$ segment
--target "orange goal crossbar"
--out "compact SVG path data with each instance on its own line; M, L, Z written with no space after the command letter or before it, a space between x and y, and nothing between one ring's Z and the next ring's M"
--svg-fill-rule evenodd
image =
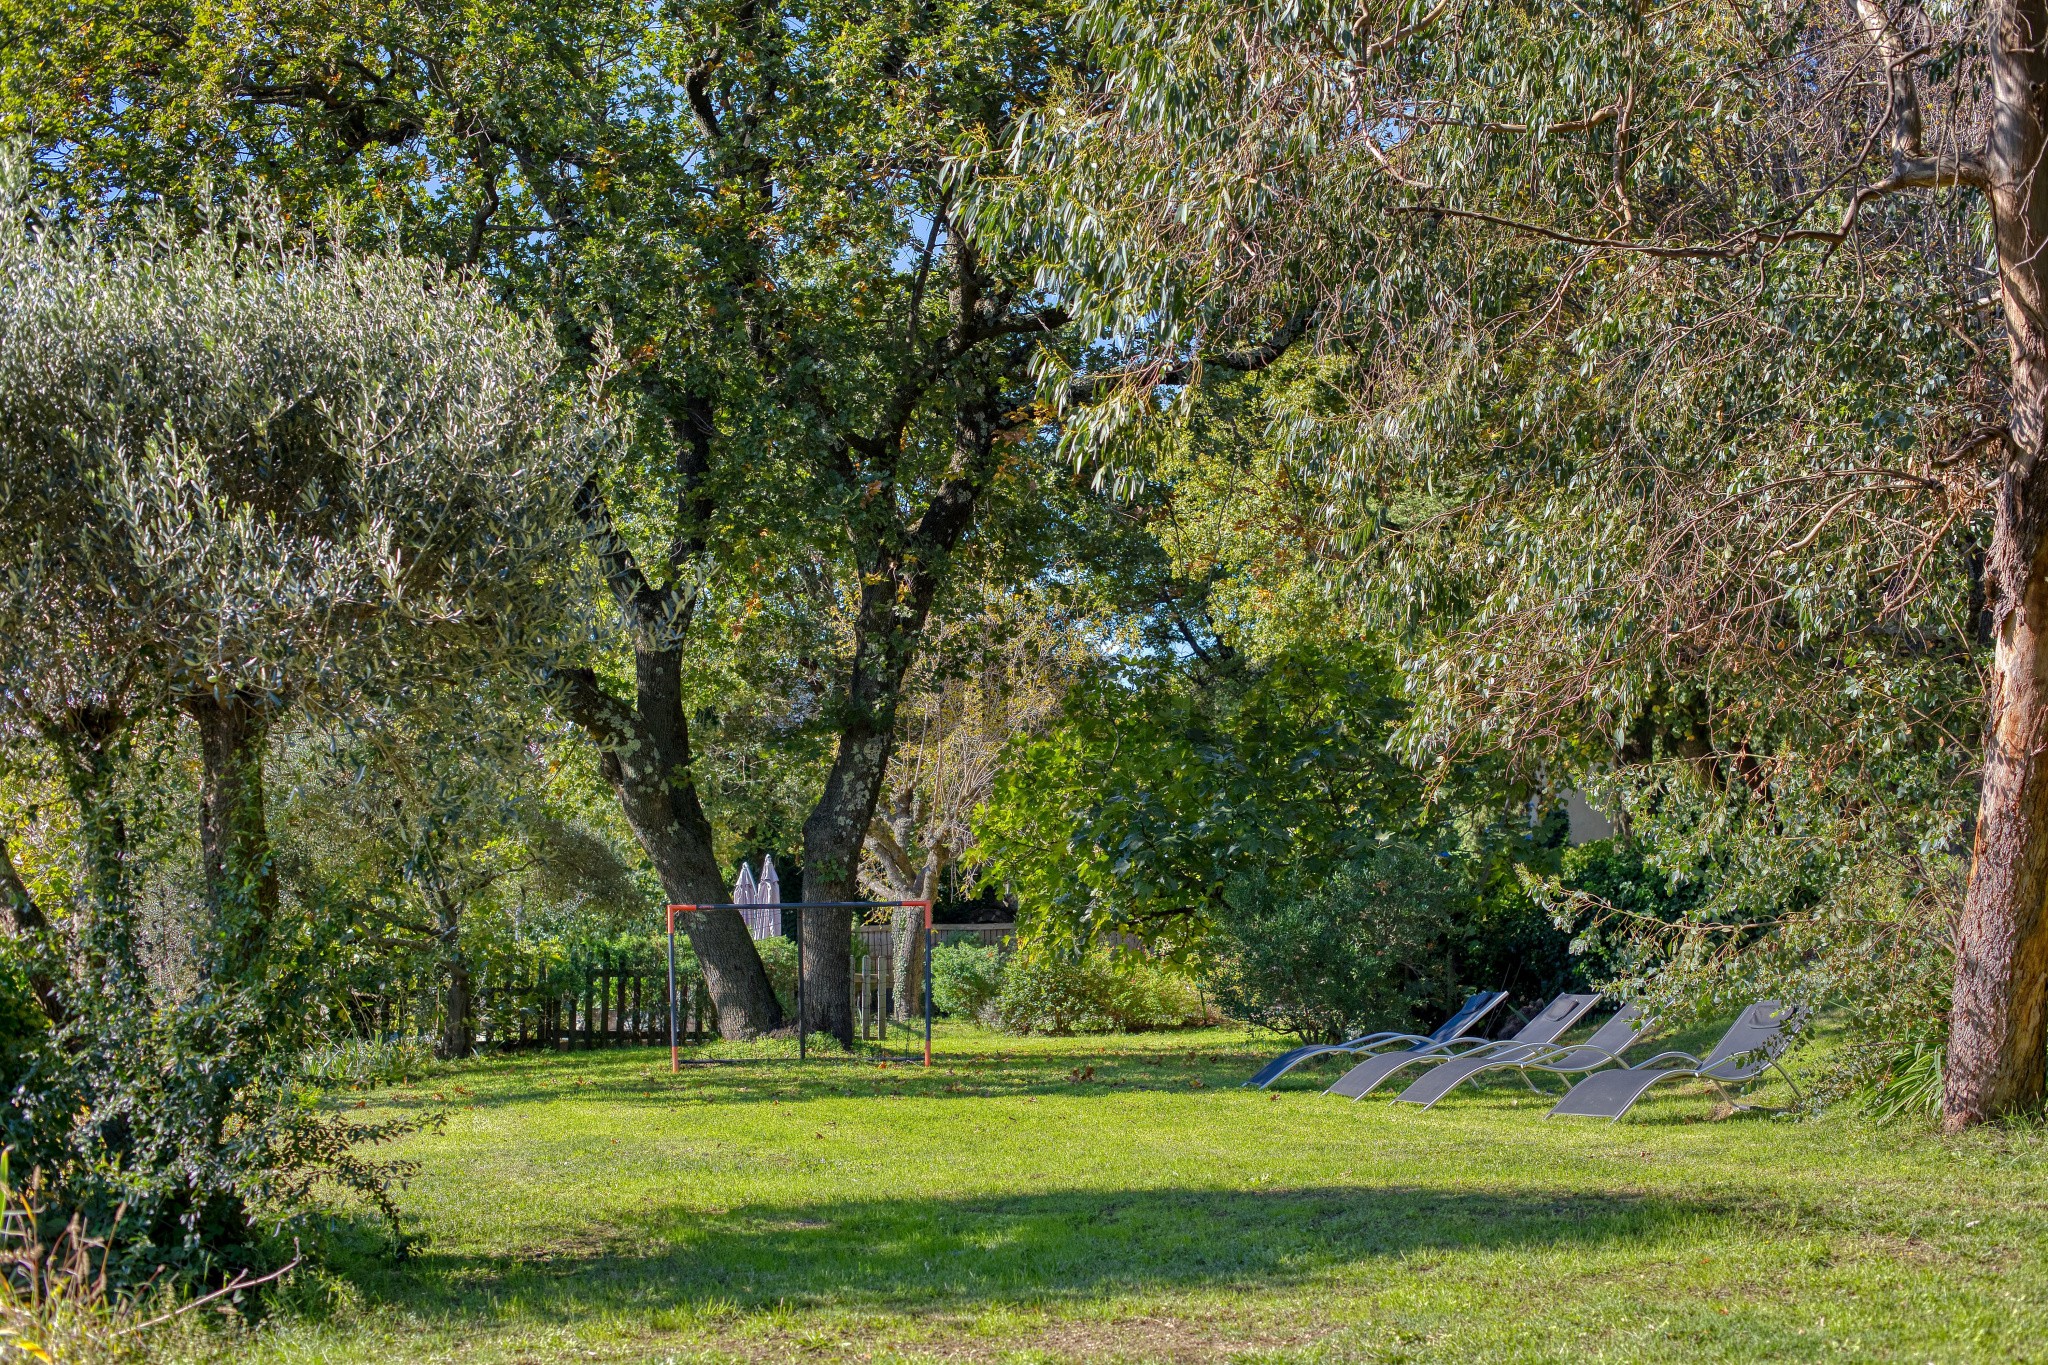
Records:
M892 901L848 901L779 903L769 906L729 904L668 904L667 914L668 1019L672 1074L679 1071L678 1000L675 961L675 939L677 915L713 910L747 910L765 908L800 912L806 909L866 909L921 908L924 933L923 976L923 1066L932 1066L932 952L933 940L932 899L928 898ZM800 930L798 935L797 1012L800 1061L807 1056L804 1026L803 942Z

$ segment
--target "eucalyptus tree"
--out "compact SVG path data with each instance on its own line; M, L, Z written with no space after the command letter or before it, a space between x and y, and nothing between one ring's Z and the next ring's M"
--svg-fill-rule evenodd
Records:
M1079 19L1109 75L1063 96L1015 145L1012 187L975 205L978 230L1011 229L1064 253L1054 280L1107 364L1047 372L1050 395L1109 397L1067 428L1069 442L1102 458L1141 453L1202 335L1308 336L1328 358L1320 394L1269 413L1299 470L1326 477L1331 499L1312 547L1418 643L1409 664L1420 702L1407 734L1418 758L1476 738L1592 764L1658 753L1748 797L1767 824L1778 787L1831 777L1898 752L1960 753L1955 736L1982 727L1981 784L1956 760L1931 811L1891 812L1879 777L1841 812L1840 838L1888 821L1878 854L1932 886L1944 846L1974 841L1948 1020L1947 1117L1964 1125L2039 1099L2048 1004L2048 763L2040 744L2048 591L2043 189L2032 169L2048 136L2048 7L1855 4L1830 11L1772 0L1602 5L1199 1L1167 6L1093 0Z
M554 601L540 577L561 555L562 488L588 454L551 388L558 354L545 335L503 311L479 284L394 255L354 256L333 243L298 242L261 207L186 238L160 217L106 246L35 211L11 165L0 190L0 545L11 570L0 599L8 722L75 737L90 707L115 731L143 710L182 712L199 741L199 840L214 930L205 958L217 981L247 980L263 972L280 908L262 785L267 731L290 706L342 708L451 661L516 653L553 619Z
M369 11L323 4L225 12L179 0L153 0L140 24L127 4L20 5L9 75L12 118L45 142L45 176L110 221L156 195L184 203L193 167L210 166L218 185L260 180L296 213L386 224L407 249L476 267L517 305L546 315L579 362L616 355L610 392L635 419L630 454L584 486L574 505L611 593L622 640L556 671L559 708L601 749L606 775L673 902L721 901L723 881L697 774L708 662L745 647L753 600L824 576L848 626L791 658L833 734L833 752L804 832L805 889L811 899L849 899L895 731L896 704L928 619L960 565L1012 520L1028 525L1043 414L1033 410L1028 368L1039 342L1058 337L1066 317L1035 295L1030 257L988 249L960 228L948 165L960 149L1002 144L1068 61L1061 13L1039 0L968 3L721 0L676 7L626 0L451 7L419 0ZM720 911L687 918L727 1029L747 1034L779 1023L776 1001L738 916ZM807 915L814 1026L848 1035L844 915Z

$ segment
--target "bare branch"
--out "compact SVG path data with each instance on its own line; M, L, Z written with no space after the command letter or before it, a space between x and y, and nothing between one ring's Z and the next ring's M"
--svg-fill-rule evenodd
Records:
M1922 112L1911 65L1915 53L1908 50L1894 20L1880 0L1854 0L1859 22L1887 70L1889 143L1893 157L1893 174L1887 183L1896 188L1925 188L1963 183L1982 188L1988 187L1988 172L1976 157L1946 159L1927 156L1924 150ZM1865 195L1861 191L1849 214L1850 222Z
M1373 60L1400 43L1434 25L1451 7L1453 0L1440 0L1435 7L1415 22L1368 45L1361 57L1361 61Z
M868 831L869 848L887 868L891 878L899 888L911 886L919 873L911 856L898 840L894 830L881 813L877 812L870 820Z
M1133 384L1145 387L1177 386L1192 383L1203 369L1218 369L1241 373L1255 373L1274 364L1306 334L1312 315L1299 311L1264 342L1197 357L1187 365L1167 366L1159 362L1075 376L1069 381L1067 395L1070 401L1089 401L1120 385Z

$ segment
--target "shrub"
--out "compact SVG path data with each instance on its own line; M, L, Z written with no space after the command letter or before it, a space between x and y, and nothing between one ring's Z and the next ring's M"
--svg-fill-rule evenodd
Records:
M80 994L71 1002L71 1019L36 1049L0 1113L0 1136L11 1151L14 1170L33 1173L28 1196L44 1226L77 1226L77 1235L103 1246L103 1271L113 1288L218 1281L278 1264L322 1181L347 1190L380 1210L396 1234L398 1212L391 1190L407 1167L369 1161L357 1149L421 1129L421 1122L357 1123L319 1104L318 1092L304 1087L300 1059L273 1053L263 1013L230 992L153 1010L139 1010L119 990Z
M795 1018L798 975L797 944L792 938L778 936L760 940L756 944L767 976L780 1004L784 1017L793 1022Z
M984 1011L983 1018L1008 1032L1049 1034L1137 1032L1195 1022L1201 1015L1198 993L1188 981L1147 958L1121 953L1070 958L1056 953L1024 951L1005 964L999 991Z
M1370 849L1314 890L1237 886L1227 898L1232 912L1218 923L1216 964L1211 977L1219 1007L1231 1017L1313 1039L1335 1040L1371 1030L1428 1027L1456 1004L1463 991L1456 967L1455 940L1473 899L1454 868L1414 845L1387 842Z
M970 942L936 944L931 954L932 1002L935 1010L950 1016L979 1020L1003 987L1004 963L1002 951L994 945Z

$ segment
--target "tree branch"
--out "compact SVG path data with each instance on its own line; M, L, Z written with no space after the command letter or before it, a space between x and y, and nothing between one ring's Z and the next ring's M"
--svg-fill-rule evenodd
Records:
M1435 7L1415 22L1368 45L1359 60L1364 61L1373 60L1400 43L1434 25L1450 8L1454 0L1440 0Z
M1950 158L1928 157L1923 148L1923 118L1911 65L1913 56L1882 0L1854 0L1861 27L1886 67L1888 92L1887 121L1894 168L1889 182L1897 188L1924 188L1956 184L1987 188L1990 179L1984 165L1975 157ZM1851 220L1859 204L1852 204Z
M690 68L684 79L684 91L689 104L701 128L709 139L715 142L720 140L722 136L719 118L706 90L705 81L710 69L708 65Z
M665 589L651 586L616 527L607 502L593 474L579 486L572 504L614 597L641 646L662 648L667 638L686 626L695 594L688 601L680 600L676 585Z
M1200 370L1213 368L1242 373L1258 372L1274 363L1305 335L1311 315L1302 311L1292 317L1266 341L1249 346L1221 351L1182 365L1168 367L1156 361L1150 364L1074 376L1068 381L1067 396L1069 401L1089 401L1122 384L1136 383L1145 387L1176 386L1192 383Z
M638 741L635 713L628 703L613 696L601 686L594 671L588 668L568 668L555 671L550 680L568 718L585 731L601 750L616 752L629 748Z
M869 847L885 865L899 889L910 887L918 875L908 851L903 848L885 817L878 810L870 819L868 830Z

